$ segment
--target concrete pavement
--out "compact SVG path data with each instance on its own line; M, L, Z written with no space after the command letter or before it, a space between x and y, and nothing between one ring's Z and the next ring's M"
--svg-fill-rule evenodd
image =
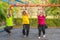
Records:
M30 32L29 37L25 38L23 37L22 32L22 28L18 29L19 28L11 30L12 31L12 35L10 36L5 32L0 32L0 40L39 40L38 37L38 29L30 29ZM53 28L48 29L50 28L46 29L46 40L60 40L60 29L55 29L57 28L53 29ZM40 40L45 40L43 38Z

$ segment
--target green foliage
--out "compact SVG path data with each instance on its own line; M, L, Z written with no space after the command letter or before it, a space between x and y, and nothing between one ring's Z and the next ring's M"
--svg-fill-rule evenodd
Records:
M49 0L50 3L55 4L60 4L60 0Z
M54 15L52 16L60 15L60 7L47 7L46 10L46 14L49 16Z
M20 18L14 18L14 24L20 26L18 25L22 25L22 19ZM37 19L32 19L34 18L30 19L30 25L35 26L37 26Z
M14 24L19 26L20 25L22 24L22 20L19 18L15 18L14 20Z
M48 26L51 27L58 27L56 28L60 27L60 19L47 19L46 21Z
M37 19L35 18L31 18L30 21L30 25L34 27L36 27L38 23Z
M2 2L1 4L0 2L0 21L5 20L5 15L7 12L8 4L6 2Z
M60 19L46 19L46 24L50 27L59 27L60 25ZM30 18L30 23L31 27L37 27L38 23L38 20L35 18L31 19ZM15 18L14 20L14 24L17 26L21 26L22 22L22 19L18 18Z
M0 24L2 20L5 20L5 15L7 12L8 7L9 7L8 3L4 2L1 2L0 0ZM51 15L55 16L58 15L59 17L60 18L60 7L47 7L46 9L46 13L48 16ZM47 25L50 26L54 26L52 27L56 26L60 26L60 19L52 19L46 19ZM37 26L37 21L38 23L37 19L30 19L30 25L33 26ZM21 25L22 24L22 20L18 18L16 19L14 19L14 23L17 25ZM55 4L60 4L60 0L49 0L50 3ZM33 1L36 3L40 3L40 1L36 0L37 1ZM13 9L12 11L14 14L15 10L14 12L15 9Z

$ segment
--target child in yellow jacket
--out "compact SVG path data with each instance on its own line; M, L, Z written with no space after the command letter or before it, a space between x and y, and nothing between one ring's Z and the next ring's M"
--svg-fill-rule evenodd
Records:
M22 32L24 36L24 37L28 37L29 33L30 25L29 21L29 17L27 13L25 12L27 11L23 11L22 14L22 20L23 28Z

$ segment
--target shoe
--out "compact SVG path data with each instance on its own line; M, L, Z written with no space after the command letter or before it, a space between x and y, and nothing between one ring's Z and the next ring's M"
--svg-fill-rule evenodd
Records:
M43 35L44 38L47 36Z
M26 37L26 35L23 36Z
M41 37L38 37L39 40Z
M8 33L9 35L10 37L12 33Z

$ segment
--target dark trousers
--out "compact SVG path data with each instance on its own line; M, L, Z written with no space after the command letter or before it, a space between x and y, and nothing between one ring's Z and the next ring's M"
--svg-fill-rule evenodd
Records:
M38 27L38 31L39 31L38 35L41 36L41 30L43 33L44 36L45 34L45 26L44 25L40 25L39 23Z
M8 33L11 33L11 28L12 30L13 26L7 26L3 29Z
M29 34L30 24L23 24L23 30L22 31L23 35L24 35L28 36Z

